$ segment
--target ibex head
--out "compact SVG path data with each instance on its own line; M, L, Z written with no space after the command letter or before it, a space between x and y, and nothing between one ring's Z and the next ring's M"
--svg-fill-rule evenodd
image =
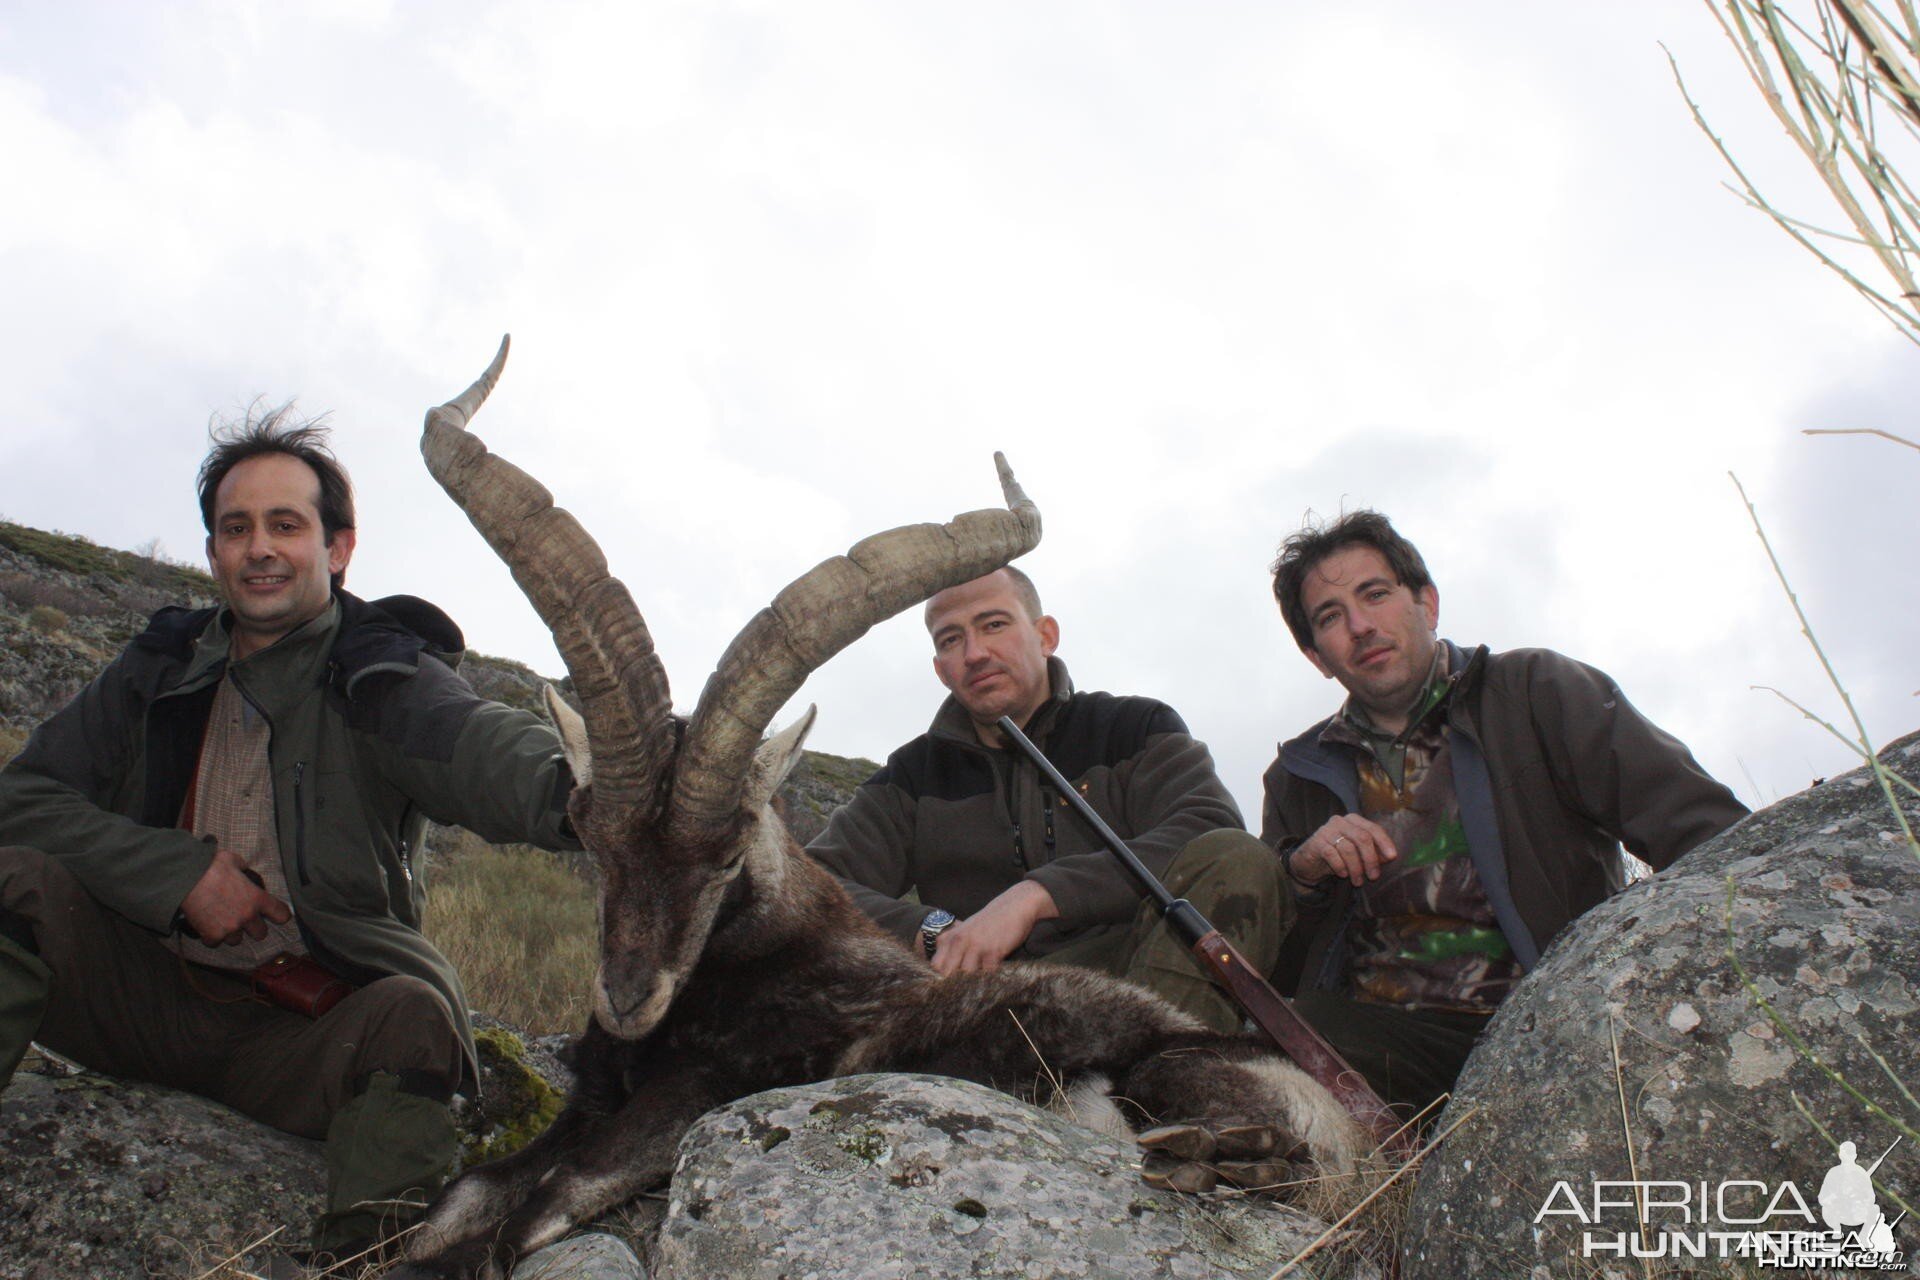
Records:
M571 809L574 825L603 872L601 953L594 998L595 1018L616 1037L639 1038L656 1026L706 947L727 890L749 864L776 875L787 837L768 805L799 754L814 713L763 744L772 717L813 671L875 624L947 587L991 572L1038 545L1041 517L996 453L1007 509L969 512L944 525L913 525L878 534L812 569L780 592L728 646L689 719L672 714L668 682L643 618L593 540L536 480L488 450L466 427L499 378L509 347L505 339L491 366L461 397L428 413L421 446L429 469L502 559L552 633L583 707L580 716L549 695L578 784Z

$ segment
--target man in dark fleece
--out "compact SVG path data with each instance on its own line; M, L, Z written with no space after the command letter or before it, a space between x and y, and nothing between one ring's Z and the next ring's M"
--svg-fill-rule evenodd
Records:
M1005 714L1022 728L1149 868L1208 917L1258 967L1277 957L1284 890L1272 852L1248 834L1206 751L1171 707L1152 699L1076 691L1055 652L1061 632L1024 572L1009 568L941 592L925 608L937 675L949 692L928 733L901 747L834 817L808 851L839 877L866 913L917 951L941 974L995 967L1010 958L1079 964L1135 980L1222 1032L1240 1029L1243 1015L1169 932L1123 868L1025 757L1002 743L996 721Z

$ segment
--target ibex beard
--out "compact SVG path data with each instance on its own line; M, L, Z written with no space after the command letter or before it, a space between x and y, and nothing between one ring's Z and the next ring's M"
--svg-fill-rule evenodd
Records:
M862 1072L921 1072L957 1077L1138 1128L1149 1181L1178 1190L1278 1189L1321 1210L1345 1195L1345 1174L1372 1144L1330 1094L1261 1040L1215 1034L1145 990L1085 969L1024 964L942 978L857 909L836 881L798 848L774 810L772 797L798 759L814 713L763 742L769 721L812 671L883 618L1004 565L1039 542L1040 514L996 454L1007 507L877 534L795 580L730 645L690 717L677 717L644 620L590 537L524 472L490 453L465 427L496 381L508 351L504 341L491 367L463 396L428 413L422 447L430 470L504 560L555 637L583 710L548 697L577 782L570 817L601 870L601 952L590 1021L575 1050L576 1085L556 1123L523 1150L470 1171L447 1187L410 1243L413 1275L503 1277L516 1259L672 1176L678 1140L704 1112L762 1090Z

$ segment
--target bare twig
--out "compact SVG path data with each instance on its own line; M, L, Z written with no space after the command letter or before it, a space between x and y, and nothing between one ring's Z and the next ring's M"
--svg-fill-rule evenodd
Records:
M1009 1009L1008 1014L1033 1053L1042 1073L1069 1119L1078 1122L1071 1099L1061 1079L1053 1070L1024 1027L1016 1013Z
M1332 1239L1363 1210L1403 1176L1415 1167L1447 1138L1477 1114L1477 1108L1470 1108L1422 1148L1411 1156L1376 1188L1269 1277L1269 1280L1282 1280Z
M1752 521L1776 575L1801 625L1801 629L1845 706L1858 734L1857 742L1871 772L1880 786L1896 821L1916 859L1920 859L1920 842L1900 805L1889 779L1897 777L1878 757L1850 695L1841 681L1815 635L1766 533L1754 506L1737 476L1729 472Z
M1920 343L1920 285L1916 285L1916 265L1920 263L1920 203L1892 151L1911 146L1920 133L1920 23L1910 0L1899 0L1900 22L1895 22L1872 0L1805 0L1796 16L1776 0L1704 0L1766 105L1823 184L1852 233L1815 231L1859 246L1893 288L1877 288L1809 238L1807 222L1785 215L1768 200L1708 123L1669 53L1676 81L1694 119L1737 178L1744 198L1864 297L1910 339Z
M1884 430L1872 428L1805 428L1802 433L1808 435L1852 435L1856 434L1877 436L1907 447L1920 450L1920 444L1904 437Z
M1807 708L1782 691L1772 686L1755 685L1749 687L1754 690L1769 692L1801 713L1803 717L1822 727L1849 749L1870 763L1875 759L1856 742L1849 738L1830 722ZM1920 785L1889 769L1887 777L1920 797Z
M193 1280L208 1280L226 1268L231 1266L247 1254L270 1242L286 1228L276 1227L264 1235L243 1246L237 1251L218 1261L210 1268L199 1275Z
M1638 1177L1637 1158L1633 1142L1624 1088L1615 1020L1609 1015L1609 1037L1617 1096L1630 1176L1635 1189L1638 1223L1642 1227L1646 1227L1647 1219L1645 1192ZM1652 1277L1651 1263L1642 1258L1642 1274Z

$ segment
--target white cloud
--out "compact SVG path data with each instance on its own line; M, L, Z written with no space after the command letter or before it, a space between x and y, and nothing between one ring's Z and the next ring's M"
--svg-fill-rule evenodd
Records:
M17 198L0 205L0 347L9 394L0 513L127 546L157 536L179 553L200 543L188 486L207 415L262 394L331 410L364 509L357 589L419 592L447 604L477 646L557 669L550 645L511 583L419 467L414 436L424 407L461 389L511 328L516 355L478 430L578 512L645 609L685 703L732 634L783 582L869 532L993 502L992 449L1005 448L1048 519L1033 568L1066 629L1065 653L1083 682L1166 697L1215 745L1229 783L1251 811L1271 745L1327 711L1335 696L1292 651L1266 593L1264 564L1304 509L1384 507L1421 541L1442 584L1446 629L1465 641L1552 645L1599 663L1742 791L1781 792L1844 764L1841 750L1746 691L1805 661L1724 473L1734 467L1793 531L1845 501L1853 465L1875 484L1904 462L1831 450L1813 465L1793 431L1841 385L1899 386L1905 359L1880 322L1731 196L1669 79L1660 39L1758 174L1798 200L1807 189L1703 11L1667 5L1442 7L1380 1L1346 6L579 4L70 6L0 21L0 148ZM922 728L937 698L914 619L886 625L808 683L823 712L816 746L877 757ZM1839 635L1908 638L1848 652L1881 734L1912 721L1911 608L1871 606L1841 589ZM1841 540L1809 536L1810 577L1851 586L1870 560ZM1873 527L1912 540L1904 505Z

